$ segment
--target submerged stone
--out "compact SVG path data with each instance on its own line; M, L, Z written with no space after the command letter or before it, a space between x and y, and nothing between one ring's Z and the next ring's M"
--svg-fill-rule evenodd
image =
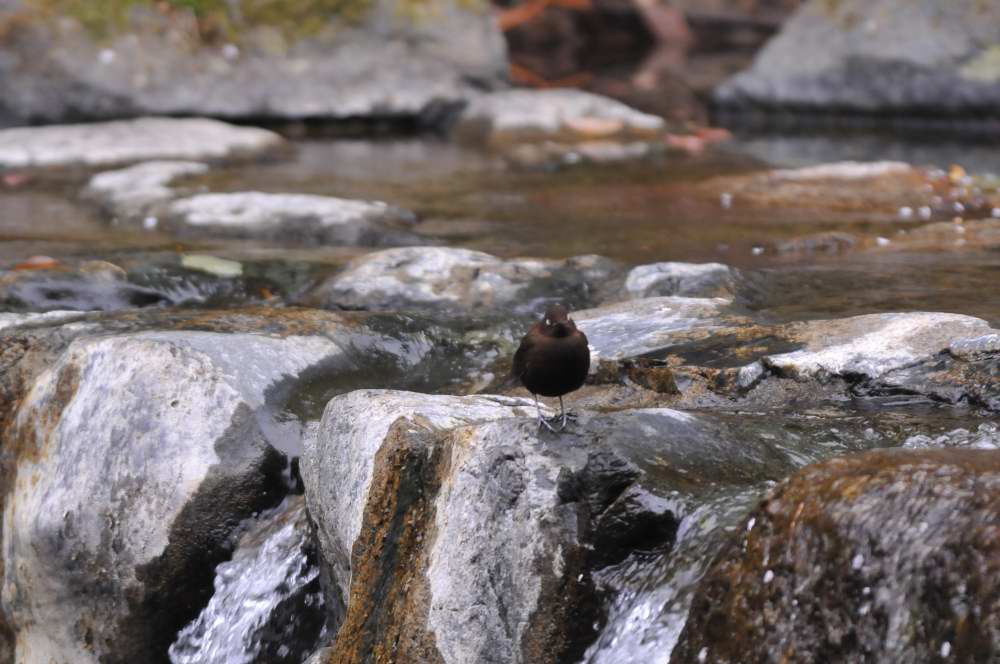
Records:
M166 208L164 214L171 229L182 235L243 238L274 241L283 244L321 244L379 246L402 244L422 244L428 242L408 230L416 219L412 213L378 201L363 201L316 195L251 192L205 193L173 201Z

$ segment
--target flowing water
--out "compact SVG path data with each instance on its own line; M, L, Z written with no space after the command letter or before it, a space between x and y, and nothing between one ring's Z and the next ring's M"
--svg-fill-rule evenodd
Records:
M253 662L293 663L302 661L313 649L321 637L325 618L324 601L319 582L319 570L309 536L303 501L300 496L263 515L240 540L231 560L217 566L214 595L198 618L181 631L169 652L171 664L249 664Z
M740 269L753 284L746 305L773 320L786 321L888 311L929 310L972 314L1000 325L999 247L947 245L911 251L780 256L759 249L788 239L828 231L891 235L903 225L800 210L725 209L717 198L695 191L706 178L775 166L806 165L842 158L903 159L943 168L966 159L970 170L1000 172L999 154L959 142L901 141L886 136L837 138L751 136L702 157L674 157L616 166L584 166L562 170L518 170L499 159L431 138L303 140L288 160L223 168L201 181L214 190L285 191L380 199L415 211L420 217L419 231L433 240L507 256L563 257L597 252L631 265L666 260L725 262ZM336 270L361 250L323 247L282 247L246 241L177 241L158 232L117 228L76 198L80 180L39 180L10 188L0 196L0 269L42 253L66 262L102 259L128 271L128 286L83 292L62 281L38 284L5 309L114 308L125 306L229 306L246 302L293 301L314 279ZM173 663L300 662L320 638L325 616L301 500L292 500L252 525L236 546L232 559L216 569L215 594L200 616L179 634L169 653ZM726 534L745 526L745 514L770 482L764 479L749 487L720 487L706 495L675 497L681 522L677 543L667 555L638 554L601 572L599 581L612 599L608 624L584 658L590 664L667 661L683 627L692 590ZM852 424L842 412L818 421L808 437L796 434L794 417L771 425L775 442L796 465L878 444L919 446L926 436L995 445L995 436L972 415L919 409L855 415L865 422ZM404 377L393 367L377 368L334 384L318 380L287 396L277 418L315 423L327 399L364 378L388 386L447 391L463 370L453 366ZM182 256L195 252L240 262L240 277L210 279L185 266Z

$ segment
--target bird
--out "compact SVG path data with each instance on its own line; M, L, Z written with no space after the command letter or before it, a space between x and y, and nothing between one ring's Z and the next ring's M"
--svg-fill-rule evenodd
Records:
M589 344L586 335L577 328L566 307L559 305L552 305L547 308L542 319L533 325L522 339L513 359L512 376L533 394L538 415L539 427L544 426L554 433L565 429L568 420L563 401L563 396L580 388L586 380L590 364ZM538 401L538 395L560 398L560 415L551 419L562 419L558 429L554 428L547 419L542 416Z

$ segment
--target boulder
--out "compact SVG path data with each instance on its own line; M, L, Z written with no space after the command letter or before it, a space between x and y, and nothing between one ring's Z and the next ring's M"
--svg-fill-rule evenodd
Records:
M368 309L377 310L422 308L447 313L513 313L523 315L537 315L551 302L562 302L571 307L588 306L596 302L607 285L621 270L613 261L595 256L581 256L563 260L518 258L502 259L486 253L458 248L432 247L405 247L374 252L355 259L341 272L323 282L304 299L306 303L329 308Z
M811 0L805 3L758 55L752 67L724 83L715 93L716 104L745 109L788 110L825 114L848 113L927 116L995 116L1000 100L1000 2L964 0L942 3L935 0Z
M242 520L278 502L287 491L288 455L298 454L302 441L303 398L291 399L303 382L322 393L326 381L336 384L377 371L414 372L439 343L413 322L395 317L294 310L246 309L223 313L167 311L81 317L69 322L31 320L4 328L0 352L0 431L6 442L0 486L4 494L2 611L17 641L17 661L92 662L166 661L167 649L179 629L195 618L210 598L214 565L228 557Z
M995 525L1000 521L1000 453L982 450L876 450L807 467L773 489L721 551L699 585L686 627L670 660L673 664L856 661L895 663L941 661L986 662L1000 657L1000 609L997 605L1000 544Z
M210 119L142 118L134 120L72 125L0 129L0 169L91 168L112 166L151 160L221 160L261 156L282 147L285 143L277 134L263 129L236 126Z
M625 283L625 288L630 299L665 296L706 297L732 297L735 290L735 274L728 266L717 263L698 264L674 262L662 262L652 264L637 266L628 273Z
M71 118L104 119L135 115L196 115L246 119L294 120L315 118L412 120L436 116L442 108L459 105L482 89L502 85L507 69L505 42L487 6L444 0L418 4L393 0L339 6L335 9L322 2L303 2L291 13L250 2L210 3L172 7L168 12L147 3L120 3L101 12L89 12L74 3L60 3L56 16L34 10L35 2L15 0L8 11L12 25L0 50L0 76L10 89L0 102L0 116L8 122L60 122Z
M651 555L669 549L676 532L681 494L712 492L719 482L739 487L789 472L802 458L779 449L765 435L745 435L714 419L667 409L634 410L608 414L585 414L562 435L540 434L531 400L492 396L459 397L361 389L335 398L327 405L317 438L308 442L301 464L309 511L317 527L322 554L334 580L327 601L346 603L346 616L325 661L536 662L578 661L605 618L606 608L594 588L594 572L640 551Z

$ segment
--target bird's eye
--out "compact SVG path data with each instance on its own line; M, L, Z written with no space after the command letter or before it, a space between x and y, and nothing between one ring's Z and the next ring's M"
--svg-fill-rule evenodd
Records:
M551 320L547 318L544 320L544 324L547 326L551 326L552 324Z

